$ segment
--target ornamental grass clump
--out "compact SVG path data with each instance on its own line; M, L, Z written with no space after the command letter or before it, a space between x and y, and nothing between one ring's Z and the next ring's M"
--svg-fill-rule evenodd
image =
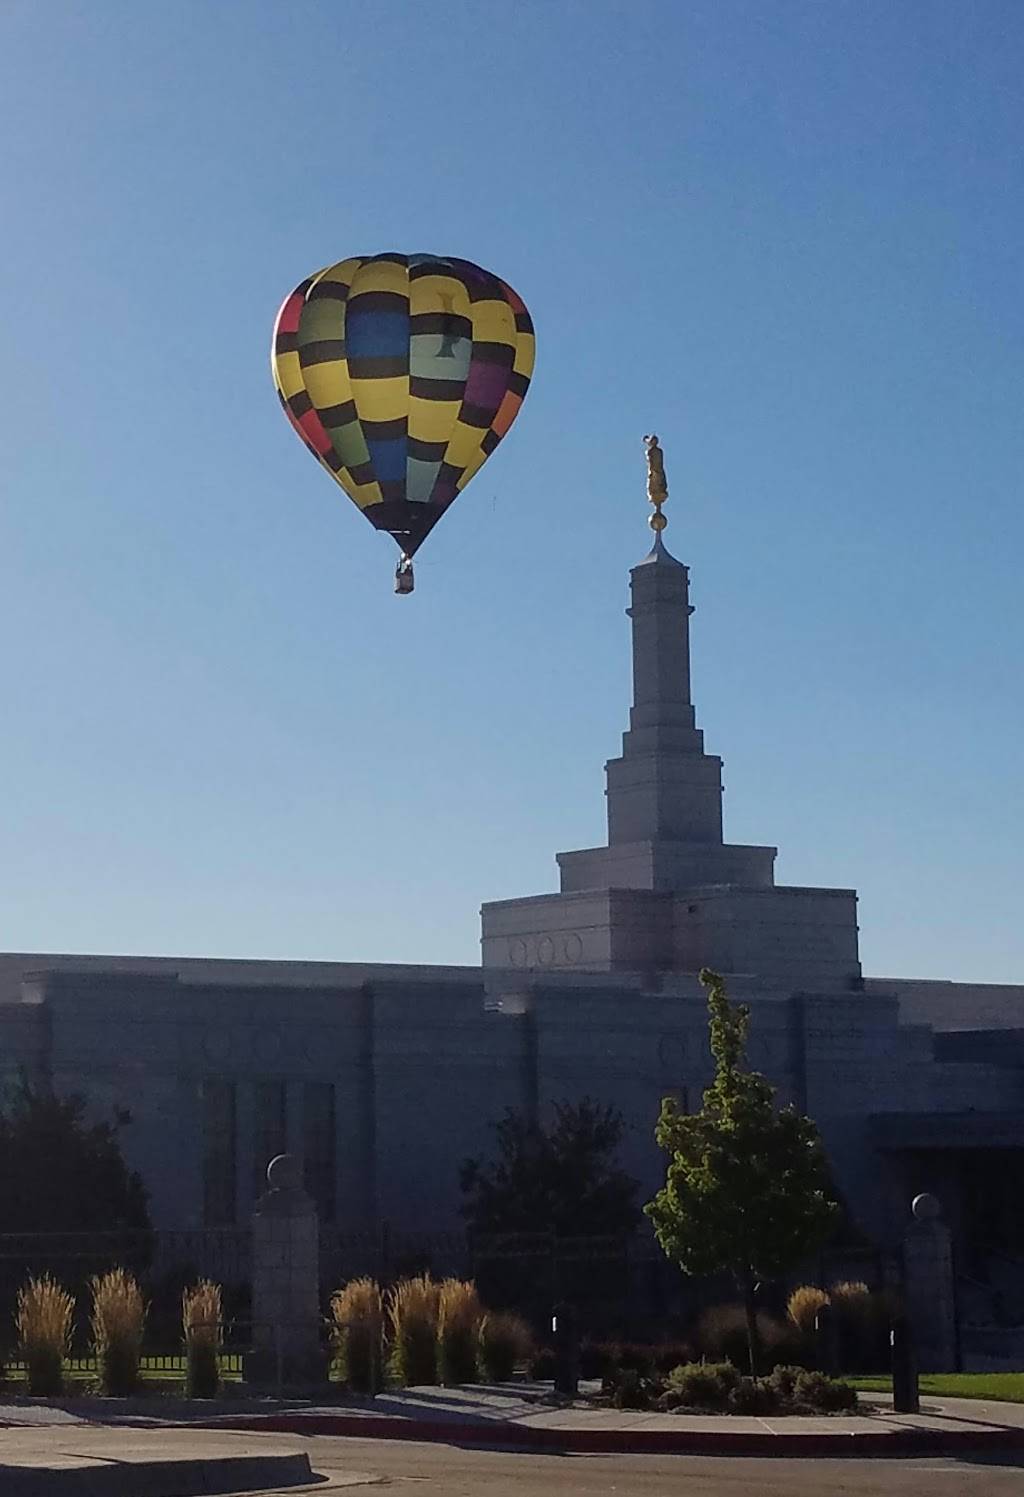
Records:
M15 1319L19 1350L27 1368L28 1391L30 1395L47 1397L61 1394L64 1390L64 1362L69 1353L75 1305L75 1299L47 1274L39 1278L32 1278L18 1291Z
M427 1274L399 1281L391 1290L387 1302L387 1315L391 1333L392 1365L396 1379L403 1385L411 1386L436 1384L438 1380L437 1357L437 1341L439 1286Z
M146 1308L140 1287L132 1275L121 1269L114 1269L103 1275L93 1277L90 1282L93 1298L91 1325L94 1350L97 1362L100 1391L107 1396L128 1396L137 1391L140 1381L140 1367Z
M479 1325L479 1360L484 1374L489 1381L502 1382L511 1380L518 1364L530 1361L535 1349L533 1334L527 1322L515 1313L485 1313Z
M332 1296L330 1307L332 1340L345 1382L355 1392L373 1396L382 1386L382 1358L384 1315L383 1297L379 1285L369 1277L354 1279Z
M816 1320L820 1310L831 1303L830 1295L819 1287L810 1285L802 1285L793 1290L787 1302L787 1317L805 1339L810 1340L815 1334Z
M182 1296L182 1320L186 1357L186 1396L193 1398L214 1398L220 1385L219 1355L222 1345L222 1291L219 1285L209 1280L202 1280L193 1286L184 1290Z
M441 1382L447 1385L456 1385L476 1382L478 1377L478 1354L479 1332L483 1309L474 1283L451 1278L443 1281L439 1288L438 1303L438 1359Z

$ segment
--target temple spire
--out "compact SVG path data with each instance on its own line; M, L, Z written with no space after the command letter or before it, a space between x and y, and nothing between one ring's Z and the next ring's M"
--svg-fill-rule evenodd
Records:
M664 840L708 843L722 842L720 759L704 754L703 735L696 727L690 687L689 617L693 611L689 601L689 570L668 552L662 539L667 520L661 510L669 495L663 453L655 434L644 438L647 462L647 497L655 508L648 521L656 536L650 553L630 572L633 672L633 701L621 758L607 764L609 843Z

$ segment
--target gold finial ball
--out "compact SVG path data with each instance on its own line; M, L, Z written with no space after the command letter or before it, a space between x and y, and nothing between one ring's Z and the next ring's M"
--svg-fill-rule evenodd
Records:
M649 526L656 532L661 532L666 528L668 521L659 509L649 517Z

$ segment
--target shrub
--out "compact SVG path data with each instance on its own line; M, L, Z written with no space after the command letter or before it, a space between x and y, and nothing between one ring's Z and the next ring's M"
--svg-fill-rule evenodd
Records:
M183 1290L181 1302L182 1320L186 1357L186 1395L191 1398L214 1398L220 1385L219 1354L222 1342L222 1295L220 1286L209 1280L201 1280L193 1286Z
M654 1397L659 1390L655 1383L635 1368L623 1368L613 1375L612 1401L615 1408L625 1410L642 1410L650 1408Z
M779 1398L776 1389L768 1380L741 1376L727 1395L727 1407L729 1411L738 1414L756 1415L774 1412L778 1408Z
M824 1412L838 1412L855 1409L857 1405L857 1393L851 1385L842 1381L830 1378L821 1372L802 1370L795 1379L793 1391L793 1401L798 1406Z
M27 1368L28 1391L31 1396L56 1396L64 1391L64 1363L69 1351L75 1303L74 1298L48 1275L32 1279L18 1291L15 1321L19 1348Z
M831 1303L830 1294L816 1286L804 1285L793 1290L787 1302L787 1317L805 1339L809 1340L814 1337L816 1318L819 1311L825 1306Z
M556 1357L553 1349L549 1347L540 1347L535 1349L529 1364L529 1374L531 1379L537 1381L550 1381L554 1378L556 1366Z
M735 1303L709 1307L699 1318L695 1332L696 1349L708 1360L729 1360L735 1366L747 1366L749 1361L745 1307ZM755 1315L761 1343L761 1358L764 1369L769 1370L783 1360L795 1360L801 1352L796 1329L762 1310Z
M356 1278L333 1295L330 1302L332 1338L336 1354L342 1365L343 1376L349 1387L357 1393L373 1395L382 1387L382 1354L384 1315L383 1297L379 1286L371 1277Z
M439 1286L425 1274L400 1281L391 1289L387 1302L387 1313L391 1328L393 1368L398 1381L407 1386L437 1384L437 1335Z
M487 1378L492 1381L507 1381L512 1378L517 1363L529 1360L533 1353L533 1335L526 1321L517 1315L509 1313L488 1314L482 1317L479 1328L479 1351L480 1363Z
M728 1396L739 1380L739 1374L731 1363L690 1362L676 1367L668 1375L666 1391L675 1401L676 1406L682 1405L695 1407L719 1409L725 1406Z
M94 1349L97 1360L100 1391L107 1396L128 1396L139 1387L139 1374L146 1309L141 1291L134 1277L121 1268L90 1279L93 1298L91 1325Z
M444 1281L440 1286L438 1298L438 1356L441 1380L445 1385L456 1385L476 1382L478 1374L477 1358L480 1323L483 1313L475 1284L452 1278Z
M789 1404L793 1401L796 1383L798 1379L805 1371L802 1367L787 1365L780 1365L775 1367L767 1380L773 1387L780 1403L784 1405Z

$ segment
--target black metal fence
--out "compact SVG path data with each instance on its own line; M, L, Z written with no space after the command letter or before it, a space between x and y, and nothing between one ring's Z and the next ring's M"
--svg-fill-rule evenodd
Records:
M704 1306L737 1298L729 1279L688 1281L663 1256L652 1237L558 1237L550 1233L474 1234L470 1232L408 1233L384 1225L375 1233L341 1233L324 1227L321 1242L321 1289L325 1310L332 1291L353 1278L368 1274L385 1285L417 1272L474 1279L488 1307L517 1309L541 1329L549 1323L552 1306L568 1298L578 1307L590 1334L641 1338L680 1332ZM11 1344L17 1290L29 1277L50 1274L77 1296L79 1307L78 1343L85 1350L89 1277L121 1265L136 1273L149 1300L148 1344L172 1357L181 1350L181 1290L203 1276L221 1284L226 1322L241 1326L251 1319L252 1236L247 1228L179 1231L37 1234L0 1234L0 1347ZM801 1279L826 1286L844 1278L862 1280L873 1290L891 1287L894 1269L888 1257L870 1249L834 1253L807 1265ZM785 1307L786 1284L765 1286L764 1309L780 1311Z

